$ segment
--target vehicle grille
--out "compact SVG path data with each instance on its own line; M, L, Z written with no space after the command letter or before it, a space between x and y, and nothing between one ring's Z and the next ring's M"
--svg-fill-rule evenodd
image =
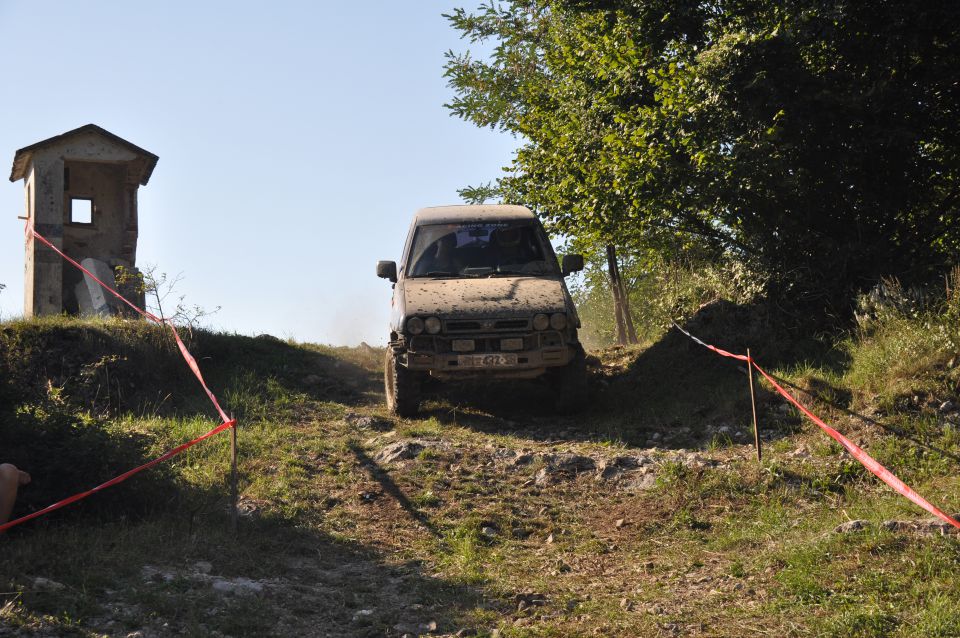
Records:
M530 319L519 319L483 320L452 320L446 322L445 326L447 334L475 333L479 332L502 331L520 331L529 329L530 325Z

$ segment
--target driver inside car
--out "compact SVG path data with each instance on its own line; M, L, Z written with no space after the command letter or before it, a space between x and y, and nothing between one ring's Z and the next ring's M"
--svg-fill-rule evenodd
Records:
M433 273L458 274L462 267L456 255L457 238L455 233L449 233L442 236L433 243L419 267L417 272L422 274Z

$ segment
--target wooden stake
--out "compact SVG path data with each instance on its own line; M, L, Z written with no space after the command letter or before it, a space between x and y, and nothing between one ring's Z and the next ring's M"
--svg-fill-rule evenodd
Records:
M231 429L231 488L232 510L232 525L235 534L238 534L239 528L238 495L237 455L237 426L235 422Z
M760 439L755 397L753 374L753 365L749 347L748 347L747 352L747 361L749 385L750 391L752 410L756 454L758 463L762 461L761 443Z

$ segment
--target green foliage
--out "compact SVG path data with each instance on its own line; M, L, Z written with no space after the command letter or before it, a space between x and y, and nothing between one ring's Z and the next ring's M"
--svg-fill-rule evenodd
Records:
M670 326L672 321L692 316L702 305L723 298L738 304L752 303L763 293L765 281L763 276L749 270L741 261L728 257L714 261L691 253L667 260L654 250L629 252L621 262L621 273L628 296L631 315L640 344L657 340ZM616 331L613 309L613 300L604 260L588 253L591 257L582 276L570 285L583 325L581 337L591 349L614 344Z
M442 546L445 552L441 562L455 570L463 582L475 584L484 582L484 558L487 553L480 534L480 524L475 518L470 518L444 533L442 540Z
M467 204L482 204L486 203L490 200L496 200L502 197L502 192L499 187L490 182L476 186L470 186L457 190L458 194Z
M960 138L955 127L960 67L960 8L949 2L884 3L733 1L716 3L577 0L512 0L503 4L485 1L474 13L459 9L446 17L467 40L496 45L487 60L449 51L445 74L456 95L447 108L461 119L515 133L523 142L498 187L505 201L529 204L554 232L593 244L609 242L671 256L693 249L734 256L754 270L771 274L771 291L828 304L845 314L851 294L890 274L911 281L927 279L957 258L960 242L957 205L960 198Z

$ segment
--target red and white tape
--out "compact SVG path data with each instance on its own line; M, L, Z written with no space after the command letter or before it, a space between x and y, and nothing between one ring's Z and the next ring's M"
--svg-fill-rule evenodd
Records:
M181 453L187 449L208 438L217 434L222 431L235 426L235 421L231 420L223 423L202 435L169 451L161 456L105 482L89 490L75 494L51 505L0 526L0 533L10 528L61 508L65 506L86 498L102 490L122 482L136 474Z
M195 360L185 347L175 327L171 321L161 319L152 313L138 307L101 280L79 263L64 253L52 243L37 232L28 223L27 228L27 235L35 238L55 252L68 262L97 282L104 290L128 306L142 316L158 324L169 327L174 336L180 351L186 362L198 380L220 416L223 422L231 421L228 417L213 394L208 387Z
M747 362L751 365L786 399L795 406L827 434L843 446L849 453L869 470L898 493L925 510L949 524L960 529L960 523L930 503L881 464L874 459L858 446L827 424L805 407L777 383L775 379L759 366L752 357L734 354L705 343L674 323L674 327L697 343L723 356Z
M42 509L1 525L0 532L88 497L95 493L124 481L134 475L183 452L196 444L229 428L236 427L236 421L229 418L220 405L216 397L206 384L195 358L189 352L171 321L161 319L152 313L138 307L101 280L75 260L64 253L52 243L37 232L28 221L25 227L26 240L36 239L95 281L106 291L144 317L159 324L169 327L174 336L180 352L186 363L200 383L222 420L221 424L202 435L167 452L161 456L116 477L89 490L75 494Z

